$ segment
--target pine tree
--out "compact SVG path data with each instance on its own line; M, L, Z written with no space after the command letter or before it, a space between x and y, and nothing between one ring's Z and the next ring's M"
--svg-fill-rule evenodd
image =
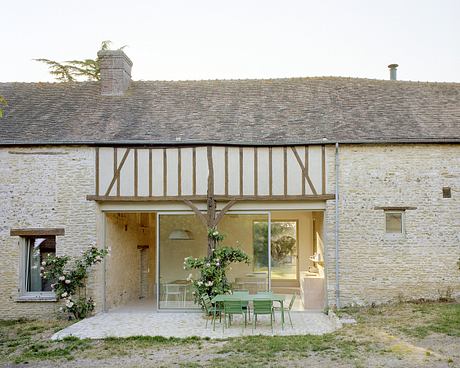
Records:
M33 59L36 61L45 63L49 68L49 73L55 77L55 79L61 82L70 82L75 81L75 78L71 70L71 65L66 65L52 60L41 58L39 59Z
M83 78L89 81L96 81L100 80L100 61L98 57L94 59L72 60L60 62L42 58L33 60L42 62L48 65L50 74L54 76L59 82L72 82ZM111 41L107 40L101 43L101 50L108 50L111 44ZM119 49L122 49L126 46L124 46Z

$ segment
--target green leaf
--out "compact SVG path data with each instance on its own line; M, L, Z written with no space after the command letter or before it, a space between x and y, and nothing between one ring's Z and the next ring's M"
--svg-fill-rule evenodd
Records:
M54 75L58 81L65 82L70 82L75 81L75 79L70 70L69 66L52 60L41 58L39 59L33 59L36 61L41 62L47 65L49 69L50 74Z

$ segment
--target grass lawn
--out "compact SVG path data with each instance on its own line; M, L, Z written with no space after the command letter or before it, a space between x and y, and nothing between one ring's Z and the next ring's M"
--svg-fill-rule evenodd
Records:
M372 308L349 308L338 311L339 315L354 317L358 322L333 333L320 336L251 336L221 340L209 340L196 338L182 339L171 339L156 337L109 338L101 340L92 340L69 338L56 342L48 339L53 333L67 326L70 322L60 321L0 321L0 366L79 367L163 367L278 367L460 367L460 304L427 302L379 306Z

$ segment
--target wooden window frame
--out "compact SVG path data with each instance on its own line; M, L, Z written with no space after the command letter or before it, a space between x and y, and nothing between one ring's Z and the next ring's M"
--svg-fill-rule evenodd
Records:
M27 239L31 237L54 237L57 249L57 236L64 235L65 231L61 228L35 229L30 228L28 229L10 229L10 236L19 236L20 257L19 262L18 289L19 294L16 300L18 302L55 302L57 301L55 293L52 291L27 291L26 284L26 274L28 247L29 247Z

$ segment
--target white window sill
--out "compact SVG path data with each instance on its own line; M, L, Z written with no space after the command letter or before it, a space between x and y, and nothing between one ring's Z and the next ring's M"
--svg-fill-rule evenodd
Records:
M52 293L29 293L21 295L16 299L16 302L56 302L57 300L55 295L54 292L50 292Z

